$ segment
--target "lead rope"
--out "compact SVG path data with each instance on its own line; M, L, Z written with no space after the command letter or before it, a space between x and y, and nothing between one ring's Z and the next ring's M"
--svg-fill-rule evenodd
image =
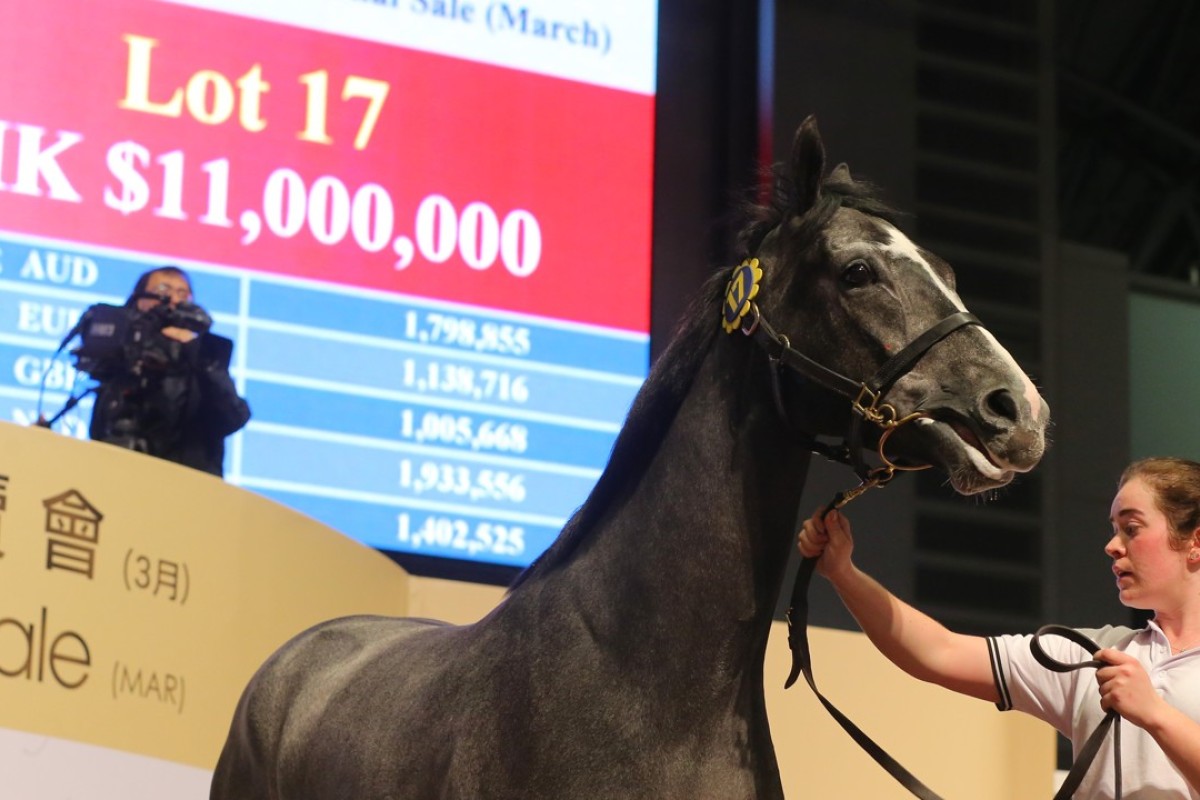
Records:
M791 601L787 614L788 641L792 654L792 667L784 688L790 688L801 673L817 698L829 713L862 749L913 795L924 800L944 800L927 786L873 740L821 693L815 682L807 634L809 605L807 594L818 558L802 557L793 586ZM1068 800L1078 787L1097 754L1109 728L1113 729L1115 800L1122 799L1122 784L1119 713L1111 709L1084 744L1053 800ZM1039 640L1042 635L1059 635L1076 643L1092 654L1101 647L1080 632L1060 625L1047 625L1038 629L1030 643L1032 655L1044 667L1056 672L1064 672L1087 668L1098 668L1104 664L1095 659L1074 663L1060 662L1047 655L1041 647ZM831 510L839 509L869 489L886 484L893 475L889 472L883 480L868 479L853 489L837 493L822 512L822 516Z
M808 591L818 558L802 557L793 586L791 601L787 614L788 640L792 653L792 667L784 688L790 688L801 673L817 698L828 712L861 748L912 794L924 800L944 800L928 787L874 741L819 691L814 678L807 632L808 624ZM866 491L882 484L877 481L873 483L869 479L853 489L837 493L824 510L822 516L830 510L838 509Z

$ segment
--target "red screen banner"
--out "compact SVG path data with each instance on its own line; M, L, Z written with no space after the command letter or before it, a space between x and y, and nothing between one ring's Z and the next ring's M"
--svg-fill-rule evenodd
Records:
M490 307L643 332L648 332L653 96L150 0L109 0L96 15L84 15L78 3L45 0L6 10L0 34L0 227L61 239Z

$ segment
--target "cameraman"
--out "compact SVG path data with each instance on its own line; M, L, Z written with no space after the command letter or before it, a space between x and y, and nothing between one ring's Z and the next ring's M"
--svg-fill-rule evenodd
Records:
M209 332L211 317L193 302L190 277L180 267L160 266L141 275L125 305L135 322L146 327L137 337L139 345L120 367L95 376L99 382L89 432L91 439L118 444L219 476L223 475L224 439L244 426L250 417L249 405L238 394L228 370L233 341Z

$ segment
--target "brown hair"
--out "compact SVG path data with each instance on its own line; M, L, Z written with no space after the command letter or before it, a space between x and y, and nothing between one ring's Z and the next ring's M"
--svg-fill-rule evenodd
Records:
M1171 546L1176 549L1184 549L1192 544L1194 531L1200 526L1200 463L1178 457L1152 457L1133 461L1123 472L1118 483L1118 490L1133 478L1141 479L1153 492L1158 510L1164 514L1172 531Z

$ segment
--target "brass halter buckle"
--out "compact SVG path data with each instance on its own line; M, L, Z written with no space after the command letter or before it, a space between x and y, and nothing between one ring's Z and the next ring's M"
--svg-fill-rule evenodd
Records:
M859 485L840 494L831 507L840 508L872 488L885 485L892 480L896 472L907 471L918 471L932 467L931 463L908 466L899 464L889 458L886 453L886 444L891 435L904 425L928 416L924 411L916 411L902 417L890 403L880 403L880 393L871 390L866 384L862 384L858 395L852 403L852 408L866 420L878 426L881 430L876 453L884 465L868 471L867 476Z
M865 420L874 424L883 429L876 452L889 472L900 471L917 471L931 467L930 464L911 466L900 465L888 458L885 452L886 442L898 428L915 420L928 416L922 411L915 411L901 418L893 405L886 403L880 404L880 393L871 390L866 384L862 384L858 395L852 403L853 410L862 415ZM890 473L887 478L877 483L885 483L891 478Z
M897 421L898 413L894 407L887 403L879 404L882 394L871 390L865 383L861 385L859 393L852 403L853 410L863 416L865 420L877 425L882 428L889 429L909 420Z

